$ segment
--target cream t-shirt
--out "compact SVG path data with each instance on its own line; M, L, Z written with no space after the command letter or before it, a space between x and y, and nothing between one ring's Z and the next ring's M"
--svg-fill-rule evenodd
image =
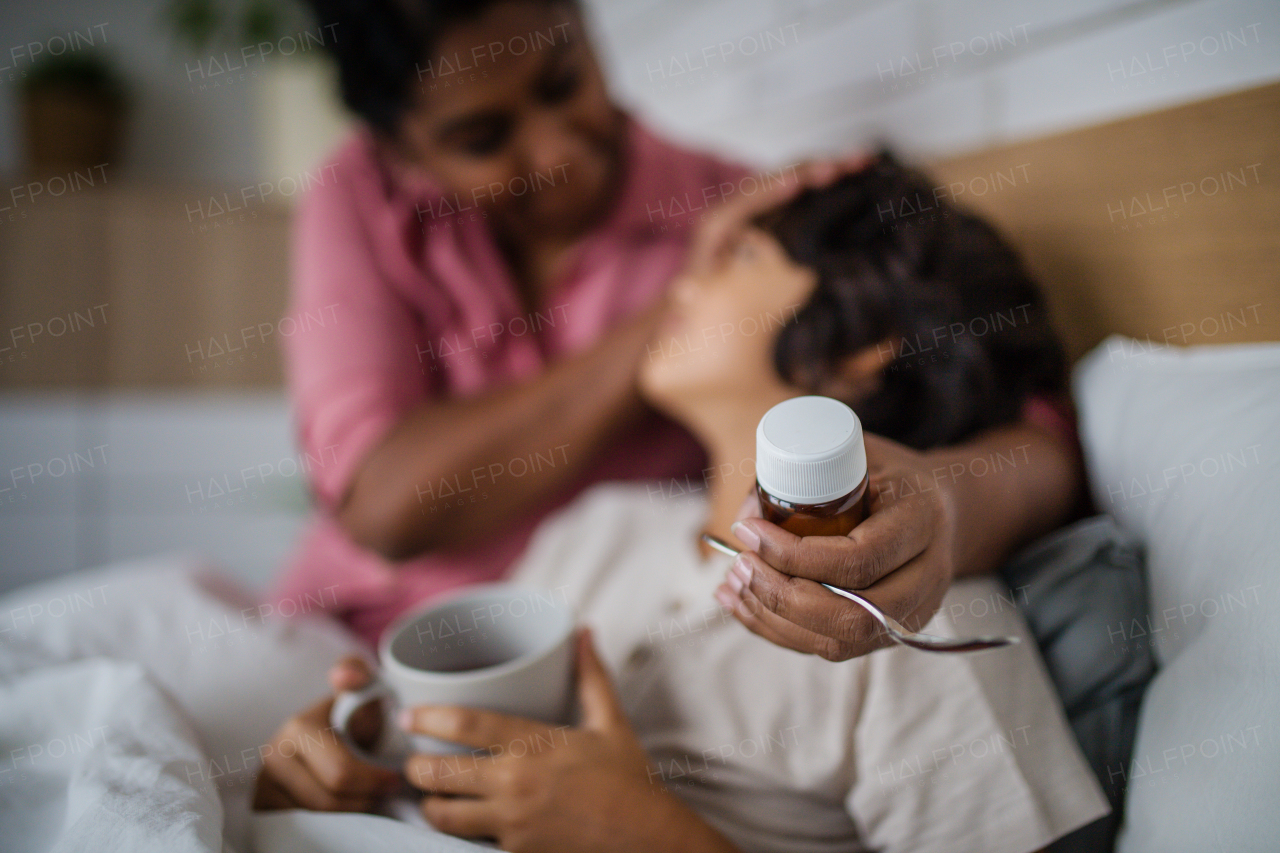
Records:
M652 759L651 779L673 791L744 851L838 851L1026 853L1106 814L1110 808L1077 746L1012 593L988 578L957 581L925 631L937 634L1017 634L1024 640L1017 646L968 655L939 655L896 646L839 664L784 649L751 634L712 598L732 560L720 554L703 561L695 544L708 507L700 494L675 498L661 484L607 483L589 489L540 527L511 579L564 594L589 626L637 733Z

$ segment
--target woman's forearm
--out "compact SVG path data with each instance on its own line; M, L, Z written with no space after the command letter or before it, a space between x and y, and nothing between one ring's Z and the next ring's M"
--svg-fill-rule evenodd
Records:
M936 480L945 485L955 505L954 566L957 577L993 571L1019 547L1065 522L1077 506L1084 488L1084 477L1077 451L1060 438L1033 424L1023 422L993 429L964 444L927 452Z
M512 519L538 505L582 473L623 422L645 411L635 388L636 366L650 338L661 307L657 304L621 326L595 347L550 366L540 376L465 399L431 401L406 416L360 466L338 511L338 520L356 542L391 559L404 559L429 550L463 546L497 530ZM515 458L536 460L517 475L506 467Z

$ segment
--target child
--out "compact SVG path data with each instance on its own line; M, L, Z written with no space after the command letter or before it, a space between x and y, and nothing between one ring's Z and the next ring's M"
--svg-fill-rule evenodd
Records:
M505 850L973 851L1027 853L1107 813L1108 805L1080 754L1021 616L993 579L956 581L924 631L941 634L1017 634L1021 645L974 655L938 655L896 646L840 663L797 654L745 630L730 614L751 604L739 564L699 547L701 531L732 540L730 526L753 482L754 427L770 406L798 394L822 393L849 402L867 427L919 448L958 440L977 430L1017 418L1028 396L1061 390L1062 357L1037 294L1012 252L982 222L939 201L939 211L902 213L899 196L931 195L929 182L882 156L869 168L823 189L808 191L739 234L713 268L677 278L669 314L639 376L643 396L702 440L710 459L705 489L668 489L665 484L598 484L540 527L512 578L565 593L594 628L599 654L584 641L578 670L585 722L539 756L510 748L458 768L456 759L415 755L405 767L409 781L424 790L423 812L436 826L455 834L494 837ZM413 730L485 747L515 741L541 725L483 712L436 707L414 715ZM935 345L940 360L907 365L904 341ZM1015 317L980 335L975 317ZM947 484L940 478L921 498L944 501ZM884 473L873 471L872 489L892 488Z

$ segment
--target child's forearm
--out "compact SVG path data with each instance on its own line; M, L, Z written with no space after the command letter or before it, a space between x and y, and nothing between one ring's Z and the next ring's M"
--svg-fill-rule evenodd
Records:
M672 794L666 790L659 792L660 803L653 812L644 816L642 836L635 838L635 847L628 846L627 850L644 851L680 851L684 853L740 853L739 849L712 827L706 821Z

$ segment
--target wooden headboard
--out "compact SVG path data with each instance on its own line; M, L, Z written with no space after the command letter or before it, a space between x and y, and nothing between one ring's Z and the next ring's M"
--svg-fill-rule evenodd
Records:
M992 149L932 165L940 192L992 218L1024 256L1045 289L1072 360L1111 332L1177 345L1280 340L1280 83L1103 125ZM279 335L257 336L240 346L245 330L279 327L286 308L288 208L268 203L234 215L207 215L204 209L238 188L137 187L115 182L24 207L20 219L0 228L0 333L0 387L280 387Z
M935 191L989 217L1022 253L1045 291L1072 361L1111 332L1176 346L1280 340L1280 83L1260 87L1102 125L983 151L932 165L929 170L938 181Z

